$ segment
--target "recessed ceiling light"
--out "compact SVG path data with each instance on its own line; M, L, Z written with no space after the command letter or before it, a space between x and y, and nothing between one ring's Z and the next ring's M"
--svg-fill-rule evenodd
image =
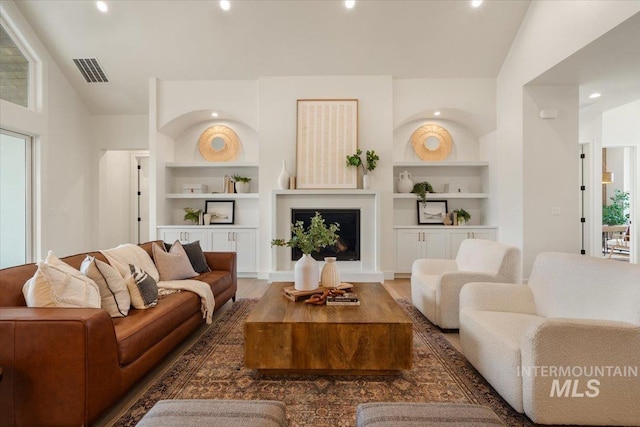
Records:
M220 3L220 7L225 11L231 10L230 9L230 7L231 5L229 0L221 0Z
M348 9L353 9L355 5L355 0L345 0L345 7Z
M108 11L108 6L105 1L97 1L96 4L96 6L100 12L105 13Z
M434 114L434 116L440 116L441 114L441 112L439 111L435 111Z
M601 94L596 92L589 95L590 100L591 99L595 99L600 97L601 95Z
M211 116L215 118L218 117L218 113L214 112L213 113L212 111Z
M472 0L471 3L472 7L477 8L483 3L483 0Z

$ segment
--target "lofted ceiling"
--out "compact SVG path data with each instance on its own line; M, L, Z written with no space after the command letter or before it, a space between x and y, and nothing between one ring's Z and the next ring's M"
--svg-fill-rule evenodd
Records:
M487 1L478 9L471 8L469 0L359 0L353 10L346 10L342 1L315 0L235 0L229 12L222 11L215 0L110 0L108 13L98 12L94 1L17 0L16 4L92 114L144 114L148 112L149 77L171 80L197 80L252 79L269 76L341 75L389 75L395 78L496 78L529 5L529 0ZM87 83L73 63L73 58L98 58L110 83Z

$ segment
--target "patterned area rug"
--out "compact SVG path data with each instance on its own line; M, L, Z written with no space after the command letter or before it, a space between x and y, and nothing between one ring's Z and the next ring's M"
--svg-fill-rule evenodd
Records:
M389 376L266 376L244 367L243 322L258 300L239 300L226 312L157 380L146 391L115 424L115 426L134 426L157 401L163 399L267 399L285 402L290 426L354 426L356 406L360 403L380 401L473 403L490 407L510 426L535 426L527 418L514 411L486 382L465 359L429 321L407 301L397 300L414 323L414 342L413 369Z

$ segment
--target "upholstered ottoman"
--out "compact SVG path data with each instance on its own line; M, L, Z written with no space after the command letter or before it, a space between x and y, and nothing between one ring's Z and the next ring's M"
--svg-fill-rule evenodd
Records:
M377 403L366 403L358 405L356 416L356 427L383 427L412 426L431 427L436 426L459 427L506 426L490 408L478 405L449 403L403 403L379 402Z
M256 400L252 401L232 400L214 400L187 399L183 400L159 400L137 425L139 427L213 427L217 426L234 427L287 427L285 404L278 401Z

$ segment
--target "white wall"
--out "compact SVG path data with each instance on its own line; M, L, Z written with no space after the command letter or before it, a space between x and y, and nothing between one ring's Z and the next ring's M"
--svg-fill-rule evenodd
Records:
M497 200L501 239L523 248L527 258L535 257L537 249L543 246L545 250L557 249L552 242L544 245L533 241L531 248L525 237L525 225L523 215L525 199L531 197L524 192L523 162L530 160L523 157L523 88L528 82L600 36L640 10L640 2L578 1L557 0L532 2L497 78L497 162L494 166L498 174ZM557 179L575 183L575 175L571 169L558 174ZM523 276L528 278L529 270L525 267Z
M317 77L280 77L260 78L258 86L259 92L260 178L260 228L259 247L261 276L266 277L267 272L271 269L271 256L274 252L270 246L271 238L285 236L271 236L272 224L272 190L277 189L277 178L282 166L282 158L286 161L288 171L290 175L296 176L296 119L297 99L359 99L359 125L358 146L365 151L374 149L381 159L376 170L372 172L370 180L371 189L380 190L382 199L381 217L382 233L379 240L382 250L381 258L382 262L381 269L390 273L393 269L393 205L391 196L393 191L392 170L393 155L392 148L393 135L392 112L392 80L390 76L351 76Z
M523 220L524 224L524 235L523 268L529 272L537 253L545 251L580 253L581 241L579 174L578 113L578 86L527 86L525 90L523 112L524 194ZM558 119L543 119L539 117L540 109L553 108L559 110Z
M103 151L99 163L99 184L98 188L99 198L99 208L96 220L99 224L98 244L96 248L111 248L123 243L131 242L131 191L132 187L131 178L131 151Z
M148 115L95 115L91 117L92 139L95 150L147 150L149 141L148 122Z
M40 92L34 109L30 110L1 101L0 125L11 130L32 135L36 138L34 148L35 156L36 233L37 237L35 259L41 259L50 248L59 256L72 254L94 249L97 241L97 225L95 219L97 204L95 193L97 182L97 168L93 161L90 126L91 121L88 110L75 93L59 69L13 2L8 0L0 3L0 11L7 22L31 47L32 55L38 59L37 78Z

